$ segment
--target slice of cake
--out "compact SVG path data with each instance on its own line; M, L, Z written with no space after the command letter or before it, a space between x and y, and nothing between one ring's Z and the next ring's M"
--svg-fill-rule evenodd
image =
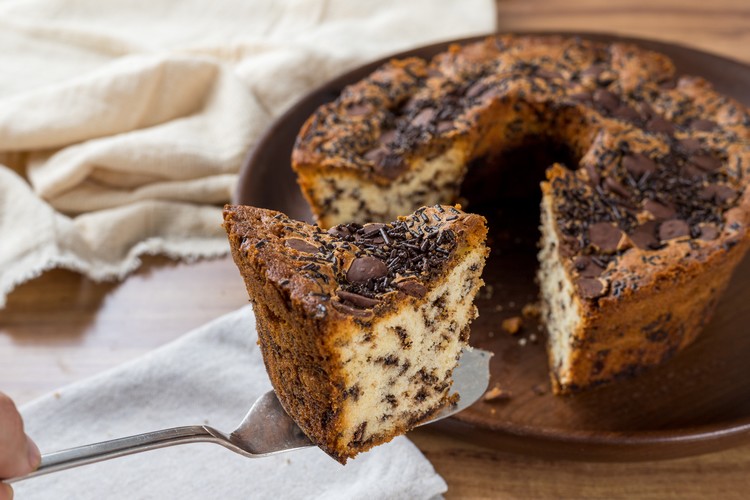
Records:
M469 335L469 325L477 313L472 300L483 282L480 277L488 251L484 243L487 232L484 218L451 207L439 205L419 210L392 223L338 225L327 231L289 218L279 212L244 206L225 206L224 219L235 262L240 269L254 307L260 346L269 376L282 405L312 441L342 464L350 457L402 434L451 401L451 375Z

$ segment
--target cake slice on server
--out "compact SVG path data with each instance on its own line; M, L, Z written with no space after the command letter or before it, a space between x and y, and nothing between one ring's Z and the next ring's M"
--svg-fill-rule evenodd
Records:
M235 262L240 269L254 307L261 350L272 384L283 407L314 443L340 462L405 432L453 400L450 390L452 372L469 337L469 325L478 313L472 302L482 283L481 274L488 251L484 243L487 232L484 217L463 212L456 207L439 205L420 209L391 223L338 225L327 231L289 218L280 212L244 206L225 206L224 219Z

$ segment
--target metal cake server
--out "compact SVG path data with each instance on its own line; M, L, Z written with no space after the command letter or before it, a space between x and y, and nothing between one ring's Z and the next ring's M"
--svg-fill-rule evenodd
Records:
M79 466L164 447L199 442L207 442L219 444L246 457L255 458L263 457L314 445L284 410L273 391L269 391L257 399L239 426L229 434L205 425L176 427L73 448L43 455L39 468L30 474L20 477L5 479L6 484ZM486 390L489 382L489 363L492 353L479 349L464 350L453 374L453 390L461 396L458 403L443 408L419 425L424 425L454 415L476 402Z

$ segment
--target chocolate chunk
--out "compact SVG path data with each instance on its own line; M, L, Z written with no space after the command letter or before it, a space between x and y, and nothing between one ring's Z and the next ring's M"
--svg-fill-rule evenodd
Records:
M625 187L618 181L611 177L607 177L605 180L605 185L609 191L615 193L623 198L629 198L629 193Z
M560 72L543 69L538 69L535 74L539 77L541 78L548 79L559 79L563 76L559 73Z
M722 204L733 201L737 197L737 192L729 186L722 184L712 184L707 186L706 186L699 191L698 196L701 200L712 201L718 204Z
M632 175L637 179L647 172L652 173L657 170L657 165L652 159L640 153L633 153L635 154L630 154L623 157L622 162L623 167Z
M427 291L426 287L420 283L414 280L406 280L397 283L396 288L405 294L420 298L424 297Z
M607 222L599 222L590 226L589 231L589 239L592 244L604 252L612 252L617 250L620 241L623 233L620 229L611 223Z
M436 112L434 108L425 108L416 115L412 121L412 125L420 127L424 127L431 123L436 116Z
M700 154L691 156L690 161L695 166L704 171L709 172L716 170L720 168L722 164L721 160L709 154Z
M331 306L340 312L354 316L361 317L372 317L373 313L372 309L361 309L354 307L350 306L346 304L335 301L331 301Z
M604 284L596 278L581 278L577 280L577 287L580 294L584 299L591 299L599 297L603 295L605 290Z
M640 120L642 117L639 112L632 108L626 105L621 105L612 113L615 118L630 122Z
M705 119L695 119L690 124L690 128L694 130L703 131L710 131L717 127L717 123L711 120Z
M686 221L678 219L672 219L664 222L659 226L659 236L660 240L664 241L691 235L690 234L690 228Z
M385 227L385 224L381 223L368 223L363 225L363 237L368 238L373 237L379 234L380 229Z
M600 173L598 171L595 165L588 163L584 164L584 168L588 175L590 182L593 186L597 186L601 179Z
M339 238L343 238L351 234L348 229L345 225L339 225L330 228L327 232L328 234Z
M701 224L700 227L700 239L707 241L713 240L717 238L719 234L719 229L713 224Z
M690 155L699 151L703 149L702 143L697 139L691 138L679 140L677 144L680 150L685 153Z
M595 260L588 256L578 256L574 261L574 266L577 271L579 276L585 278L595 278L602 274L605 268L600 266Z
M365 282L370 279L382 277L388 275L388 269L385 263L379 259L371 256L363 256L353 260L346 274L346 279L350 282L354 283Z
M606 66L599 64L593 64L584 70L580 72L580 76L583 77L597 78L606 68Z
M378 300L343 290L339 290L337 294L340 299L345 300L359 307L364 308L372 308L380 302Z
M439 133L443 133L448 131L454 129L454 124L452 121L448 120L443 120L438 123L437 128L437 132Z
M285 241L285 246L304 253L318 253L319 249L316 245L311 244L304 240L297 238L290 238Z
M378 139L379 144L384 145L390 145L396 142L397 132L395 129L390 129L392 130L383 131Z
M359 116L367 114L369 111L369 107L365 105L361 104L354 104L346 109L346 113L350 116Z
M616 95L609 91L599 88L594 91L593 97L593 101L604 109L610 112L614 112L616 110L620 107L620 99Z
M651 199L647 199L644 203L644 209L653 215L656 219L669 219L675 216L675 210L671 207L657 201Z
M380 155L374 163L375 165L375 172L391 180L395 180L404 170L406 166L403 159L400 155L391 153L384 153L385 154Z
M634 245L641 249L647 250L652 249L657 249L660 245L657 236L657 232L658 222L654 221L646 221L646 222L636 227L629 235L630 238Z
M573 94L568 96L569 99L577 103L586 104L593 104L593 94L584 92L580 93Z
M646 124L646 130L653 133L664 133L670 135L674 134L676 129L673 123L663 118L660 117L656 117L649 120Z
M705 172L692 163L687 163L681 167L681 172L683 176L692 179L705 176Z

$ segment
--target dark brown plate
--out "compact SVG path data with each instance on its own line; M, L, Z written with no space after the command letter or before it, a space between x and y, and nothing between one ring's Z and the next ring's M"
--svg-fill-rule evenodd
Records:
M443 425L443 429L488 446L507 450L568 459L623 461L662 459L698 454L750 442L750 258L742 262L713 319L695 343L666 364L635 378L572 397L558 397L551 395L542 336L535 321L526 319L522 331L513 337L499 327L503 319L520 314L522 306L535 300L538 290L535 284L538 194L507 207L467 207L489 216L493 252L483 275L489 287L477 301L481 315L472 328L472 344L493 351L492 381L510 394L508 398L489 402L481 401ZM321 104L335 98L343 87L362 78L388 59L384 59L346 73L308 95L287 112L270 129L249 156L243 168L236 196L236 202L280 210L300 220L311 220L310 213L300 193L289 161L296 134L307 117ZM750 67L737 62L681 46L652 41L599 34L577 34L585 38L607 41L629 41L671 56L680 73L704 76L720 91L750 106ZM447 48L446 42L396 55L430 57ZM497 185L522 182L515 172L507 171ZM526 202L528 209L521 209L519 203Z

